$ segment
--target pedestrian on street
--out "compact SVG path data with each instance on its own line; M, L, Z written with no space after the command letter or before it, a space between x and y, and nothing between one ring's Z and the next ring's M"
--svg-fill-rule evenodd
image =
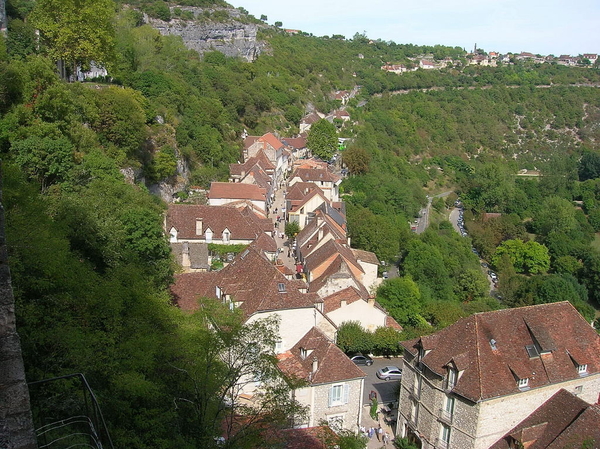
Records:
M372 427L370 427L368 433L370 439L372 439L375 432L374 433L374 428Z
M377 432L376 436L378 441L381 441L383 433L383 428L382 430L380 423L379 426L376 432Z
M389 444L390 438L388 433L387 430L384 434L383 439L384 446L387 446L388 442Z

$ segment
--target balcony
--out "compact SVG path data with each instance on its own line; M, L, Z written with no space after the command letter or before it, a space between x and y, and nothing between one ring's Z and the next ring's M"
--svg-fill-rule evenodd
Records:
M443 409L439 409L439 412L438 419L443 422L448 424L452 424L453 418L453 412L447 411L448 410L441 408Z

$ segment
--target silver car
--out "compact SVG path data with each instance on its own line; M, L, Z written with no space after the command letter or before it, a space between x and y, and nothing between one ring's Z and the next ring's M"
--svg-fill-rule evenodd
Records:
M387 366L380 369L376 372L377 377L386 381L394 379L395 380L400 380L402 376L402 369L396 366Z

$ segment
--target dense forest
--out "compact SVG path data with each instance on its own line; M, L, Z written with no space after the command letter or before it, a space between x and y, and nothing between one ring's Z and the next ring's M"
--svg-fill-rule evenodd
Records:
M165 204L148 189L159 182L176 182L181 163L190 169L185 184L205 187L213 180L227 180L228 164L240 160L241 132L297 134L301 117L315 109L325 113L340 106L331 93L361 87L347 107L353 120L337 124L339 136L352 139L341 156L350 173L342 185L352 246L375 252L380 259L398 266L399 276L382 283L377 298L404 327L406 338L438 329L474 312L569 299L591 322L600 303L600 73L597 68L570 68L549 64L514 63L495 67L469 66L461 48L406 45L372 39L357 33L354 37L290 35L236 9L247 23L256 23L269 48L251 64L213 51L201 55L186 48L177 36L163 36L144 21L144 17L195 22L231 20L223 1L191 0L172 3L139 0L124 5L108 0L7 0L8 33L0 38L0 142L3 196L18 323L28 380L34 381L77 372L85 373L101 403L115 446L133 448L212 447L226 413L224 391L242 375L224 364L219 351L244 355L257 334L268 346L278 323L248 329L237 314L206 308L194 315L184 315L171 306L168 290L175 268L161 225ZM228 443L232 447L257 447L264 421L284 427L294 404L284 400L290 384L276 382L263 411ZM381 70L382 63L405 63L427 53L440 60L449 56L458 63L446 69L393 74ZM253 352L245 374L279 379L271 358ZM87 82L67 82L77 67L88 68L92 61L106 66L111 77ZM433 198L430 229L417 236L409 226L432 195L452 191L447 197ZM447 219L456 199L462 200L468 237L461 237ZM473 248L500 274L495 297ZM185 13L185 5L210 9L201 18ZM68 402L54 401L52 413L59 415ZM532 170L536 176L519 176L521 170Z

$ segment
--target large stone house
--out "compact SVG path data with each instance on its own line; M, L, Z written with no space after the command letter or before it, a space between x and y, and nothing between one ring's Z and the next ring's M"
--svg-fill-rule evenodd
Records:
M419 440L423 448L469 448L478 449L488 448L524 419L560 389L569 391L588 403L596 403L600 390L600 337L569 302L555 303L475 314L431 335L402 342L404 349L404 368L401 386L398 434Z
M290 176L288 183L290 188L295 184L300 182L305 183L313 183L321 189L328 200L332 202L336 202L339 201L339 186L341 183L341 178L336 175L328 169L312 168L296 168Z
M365 373L359 368L328 338L316 328L312 328L289 350L279 355L279 367L286 374L304 380L307 385L294 391L295 398L303 405L307 406L309 411L308 417L304 423L294 423L298 427L313 427L325 421L333 428L357 430L361 420L363 391Z

